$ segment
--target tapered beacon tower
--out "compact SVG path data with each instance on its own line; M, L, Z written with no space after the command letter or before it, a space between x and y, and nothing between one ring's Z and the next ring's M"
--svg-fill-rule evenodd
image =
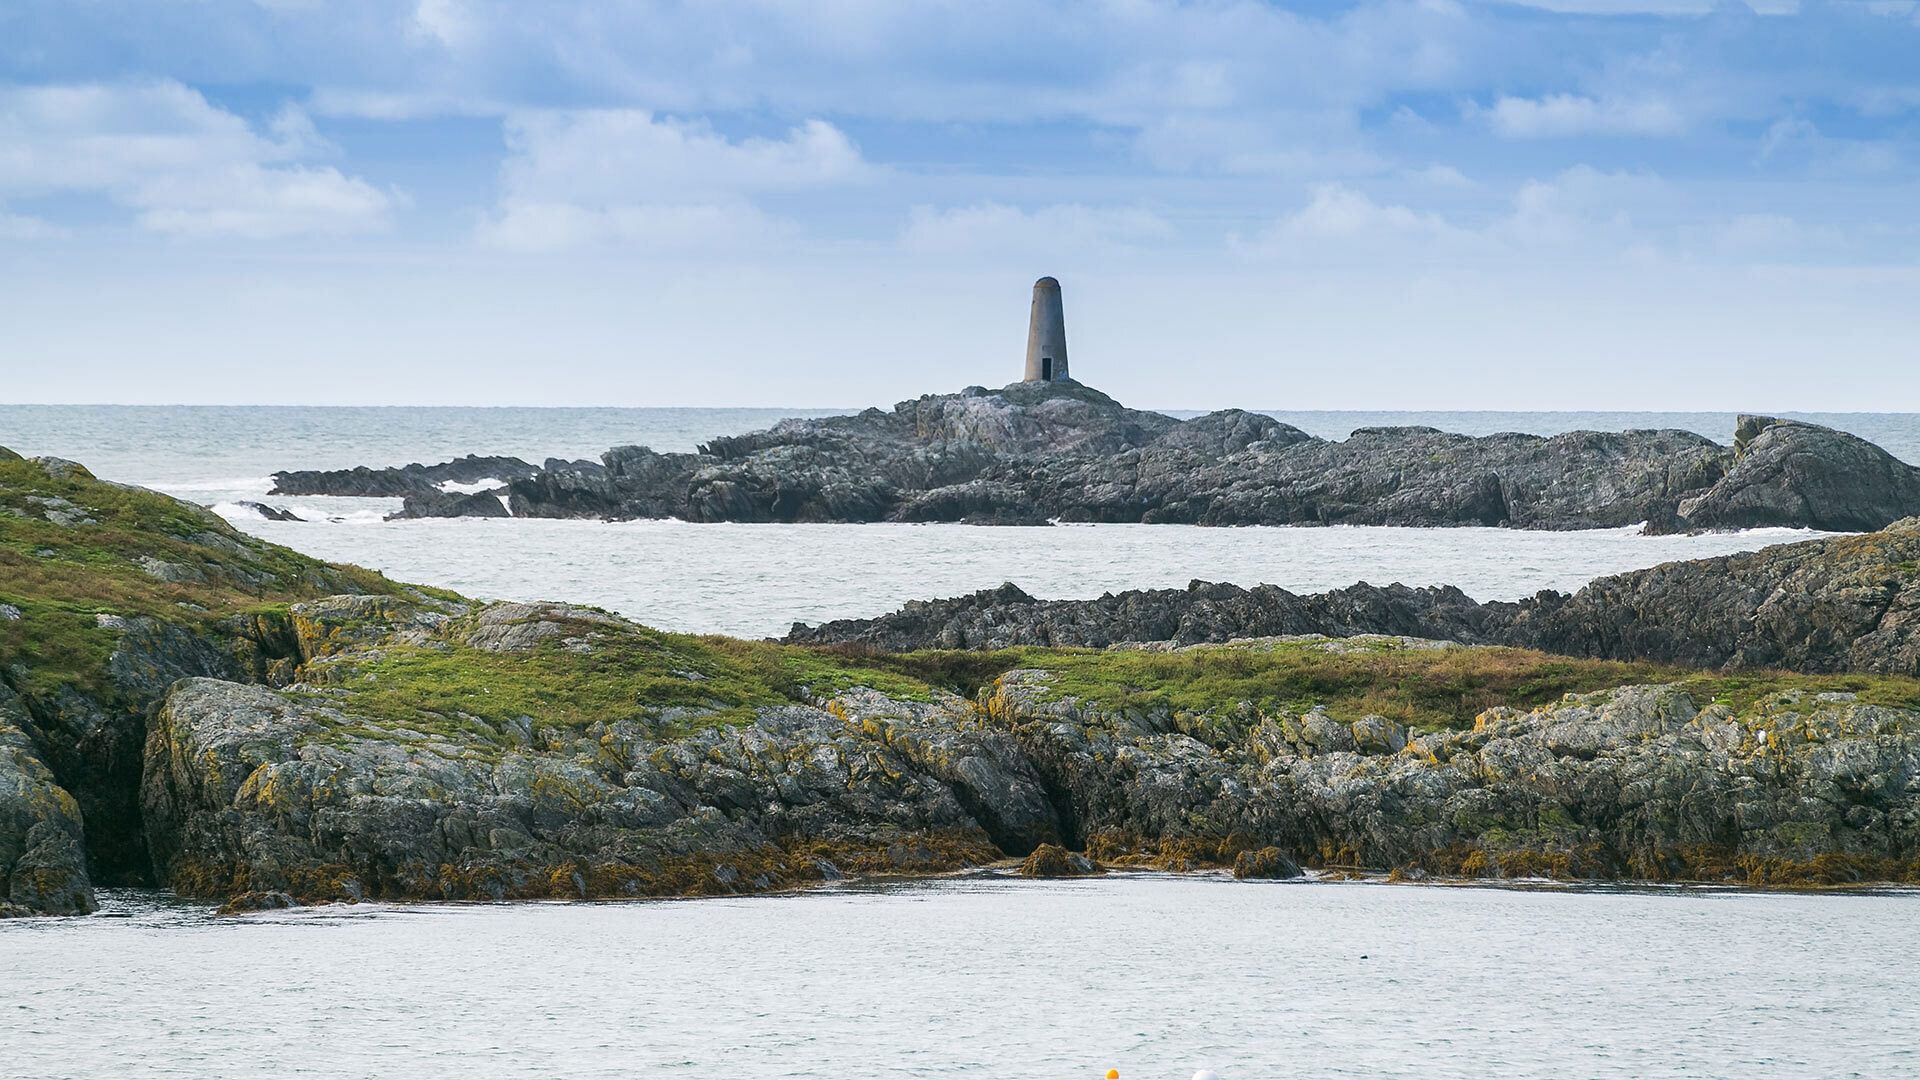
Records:
M1069 379L1067 353L1061 290L1058 281L1050 276L1039 279L1033 287L1024 381L1060 381Z

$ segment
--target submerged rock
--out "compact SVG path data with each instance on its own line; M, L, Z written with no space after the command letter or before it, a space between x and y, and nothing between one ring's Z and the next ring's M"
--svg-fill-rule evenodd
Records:
M279 522L300 522L304 520L289 510L256 501L244 500L235 504L267 520Z
M1254 851L1242 851L1235 858L1232 869L1233 876L1237 879L1276 880L1296 879L1303 876L1303 870L1279 848L1270 846Z
M1063 878L1093 876L1105 873L1105 868L1079 852L1073 852L1053 844L1042 844L1026 857L1019 870L1020 876L1036 878Z

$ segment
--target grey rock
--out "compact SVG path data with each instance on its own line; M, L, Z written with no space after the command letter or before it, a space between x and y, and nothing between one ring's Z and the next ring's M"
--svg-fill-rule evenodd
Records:
M1548 591L1518 603L1477 603L1457 589L1365 585L1305 597L1267 585L1251 589L1197 582L1182 590L1129 591L1081 601L1039 601L1010 585L954 599L909 603L891 615L793 628L786 640L804 644L861 643L886 649L999 648L1020 645L1107 647L1125 643L1164 642L1174 646L1281 635L1324 634L1339 638L1375 634L1526 647L1581 657L1664 662L1699 668L1782 668L1799 671L1920 675L1920 518L1907 518L1875 533L1776 545L1752 553L1667 564L1596 580L1571 596Z
M18 914L87 914L95 909L95 899L86 862L81 810L74 798L56 782L52 772L40 758L28 734L33 727L23 703L11 688L0 682L0 913L9 909Z
M266 520L280 522L300 522L304 520L289 510L256 501L242 500L237 505L254 513Z
M1831 531L1871 531L1915 512L1920 495L1920 472L1870 443L1848 434L1802 422L1742 415L1735 434L1736 460L1726 476L1705 492L1680 501L1677 508L1678 523L1690 528L1738 529L1792 524Z
M434 492L407 495L399 512L387 516L389 520L435 517L445 518L454 517L504 518L511 516L498 494L491 492L467 494Z
M491 480L506 480L534 475L540 470L517 457L467 455L434 465L411 464L399 467L374 469L363 466L342 470L309 470L276 472L270 494L303 496L314 495L395 497L442 494L439 485L448 482L470 484Z
M1539 529L1619 527L1646 521L1654 531L1774 525L1871 530L1920 511L1920 471L1847 434L1798 422L1743 420L1739 451L1682 431L1575 432L1549 437L1508 433L1476 438L1420 427L1365 428L1340 441L1321 440L1263 415L1228 409L1187 421L1127 408L1091 387L1065 380L925 397L851 416L784 421L765 431L714 439L694 453L661 454L644 447L614 447L597 463L550 460L538 470L504 476L512 516L616 519L674 517L692 521L944 521L1030 525L1054 521L1249 524L1482 525ZM417 465L404 470L353 470L325 475L329 494L416 495L405 516L445 516L463 512L464 504L440 497Z

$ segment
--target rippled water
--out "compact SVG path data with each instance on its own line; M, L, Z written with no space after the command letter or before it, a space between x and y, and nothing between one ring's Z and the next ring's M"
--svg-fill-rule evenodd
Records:
M1166 525L1086 525L996 529L961 525L807 525L444 519L412 522L272 523L255 518L234 518L242 528L315 555L372 566L402 580L431 582L479 597L517 599L559 598L603 606L660 628L752 636L783 635L793 622L882 615L909 600L958 595L1012 581L1038 597L1085 598L1130 588L1183 587L1195 579L1318 591L1359 582L1457 585L1478 599L1516 599L1546 588L1573 590L1595 577L1673 560L1724 554L1820 534L1778 529L1698 536L1644 537L1629 529L1552 533L1492 529L1328 528L1212 528Z
M128 918L0 923L0 1073L8 1076L423 1077L1098 1077L1115 1067L1126 1080L1185 1079L1204 1066L1231 1080L1267 1077L1892 1077L1919 1073L1920 969L1908 961L1920 933L1920 896L1423 887L1349 883L1251 883L1151 875L1057 884L978 878L747 899L490 907L338 907L226 920L131 893L109 898Z
M688 525L676 522L448 521L382 523L398 499L272 498L310 520L272 524L237 508L239 499L264 499L274 469L436 461L467 452L580 457L626 441L685 451L706 437L767 427L784 413L765 409L629 409L0 406L0 446L79 459L105 477L147 484L220 509L242 527L302 551L489 598L555 598L597 604L665 628L761 636L784 633L793 622L879 615L911 599L956 595L1012 581L1039 597L1074 598L1131 588L1178 587L1197 579L1313 591L1355 583L1456 584L1478 599L1515 599L1545 588L1572 590L1596 576L1682 559L1749 550L1814 534L1785 530L1651 539L1623 529L1557 534L1478 529L1282 528L1209 529L1181 526L1086 526L1006 529L948 525ZM1291 413L1273 413L1315 434L1342 438L1358 425L1422 423L1472 434L1514 429L1546 434L1579 428L1683 427L1727 439L1732 413ZM1920 415L1842 414L1809 417L1856 432L1920 462Z

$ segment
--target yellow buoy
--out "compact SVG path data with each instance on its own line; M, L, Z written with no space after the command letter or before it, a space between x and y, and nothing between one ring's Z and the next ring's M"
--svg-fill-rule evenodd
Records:
M1109 1069L1106 1073L1106 1080L1119 1080L1120 1075L1117 1069Z

